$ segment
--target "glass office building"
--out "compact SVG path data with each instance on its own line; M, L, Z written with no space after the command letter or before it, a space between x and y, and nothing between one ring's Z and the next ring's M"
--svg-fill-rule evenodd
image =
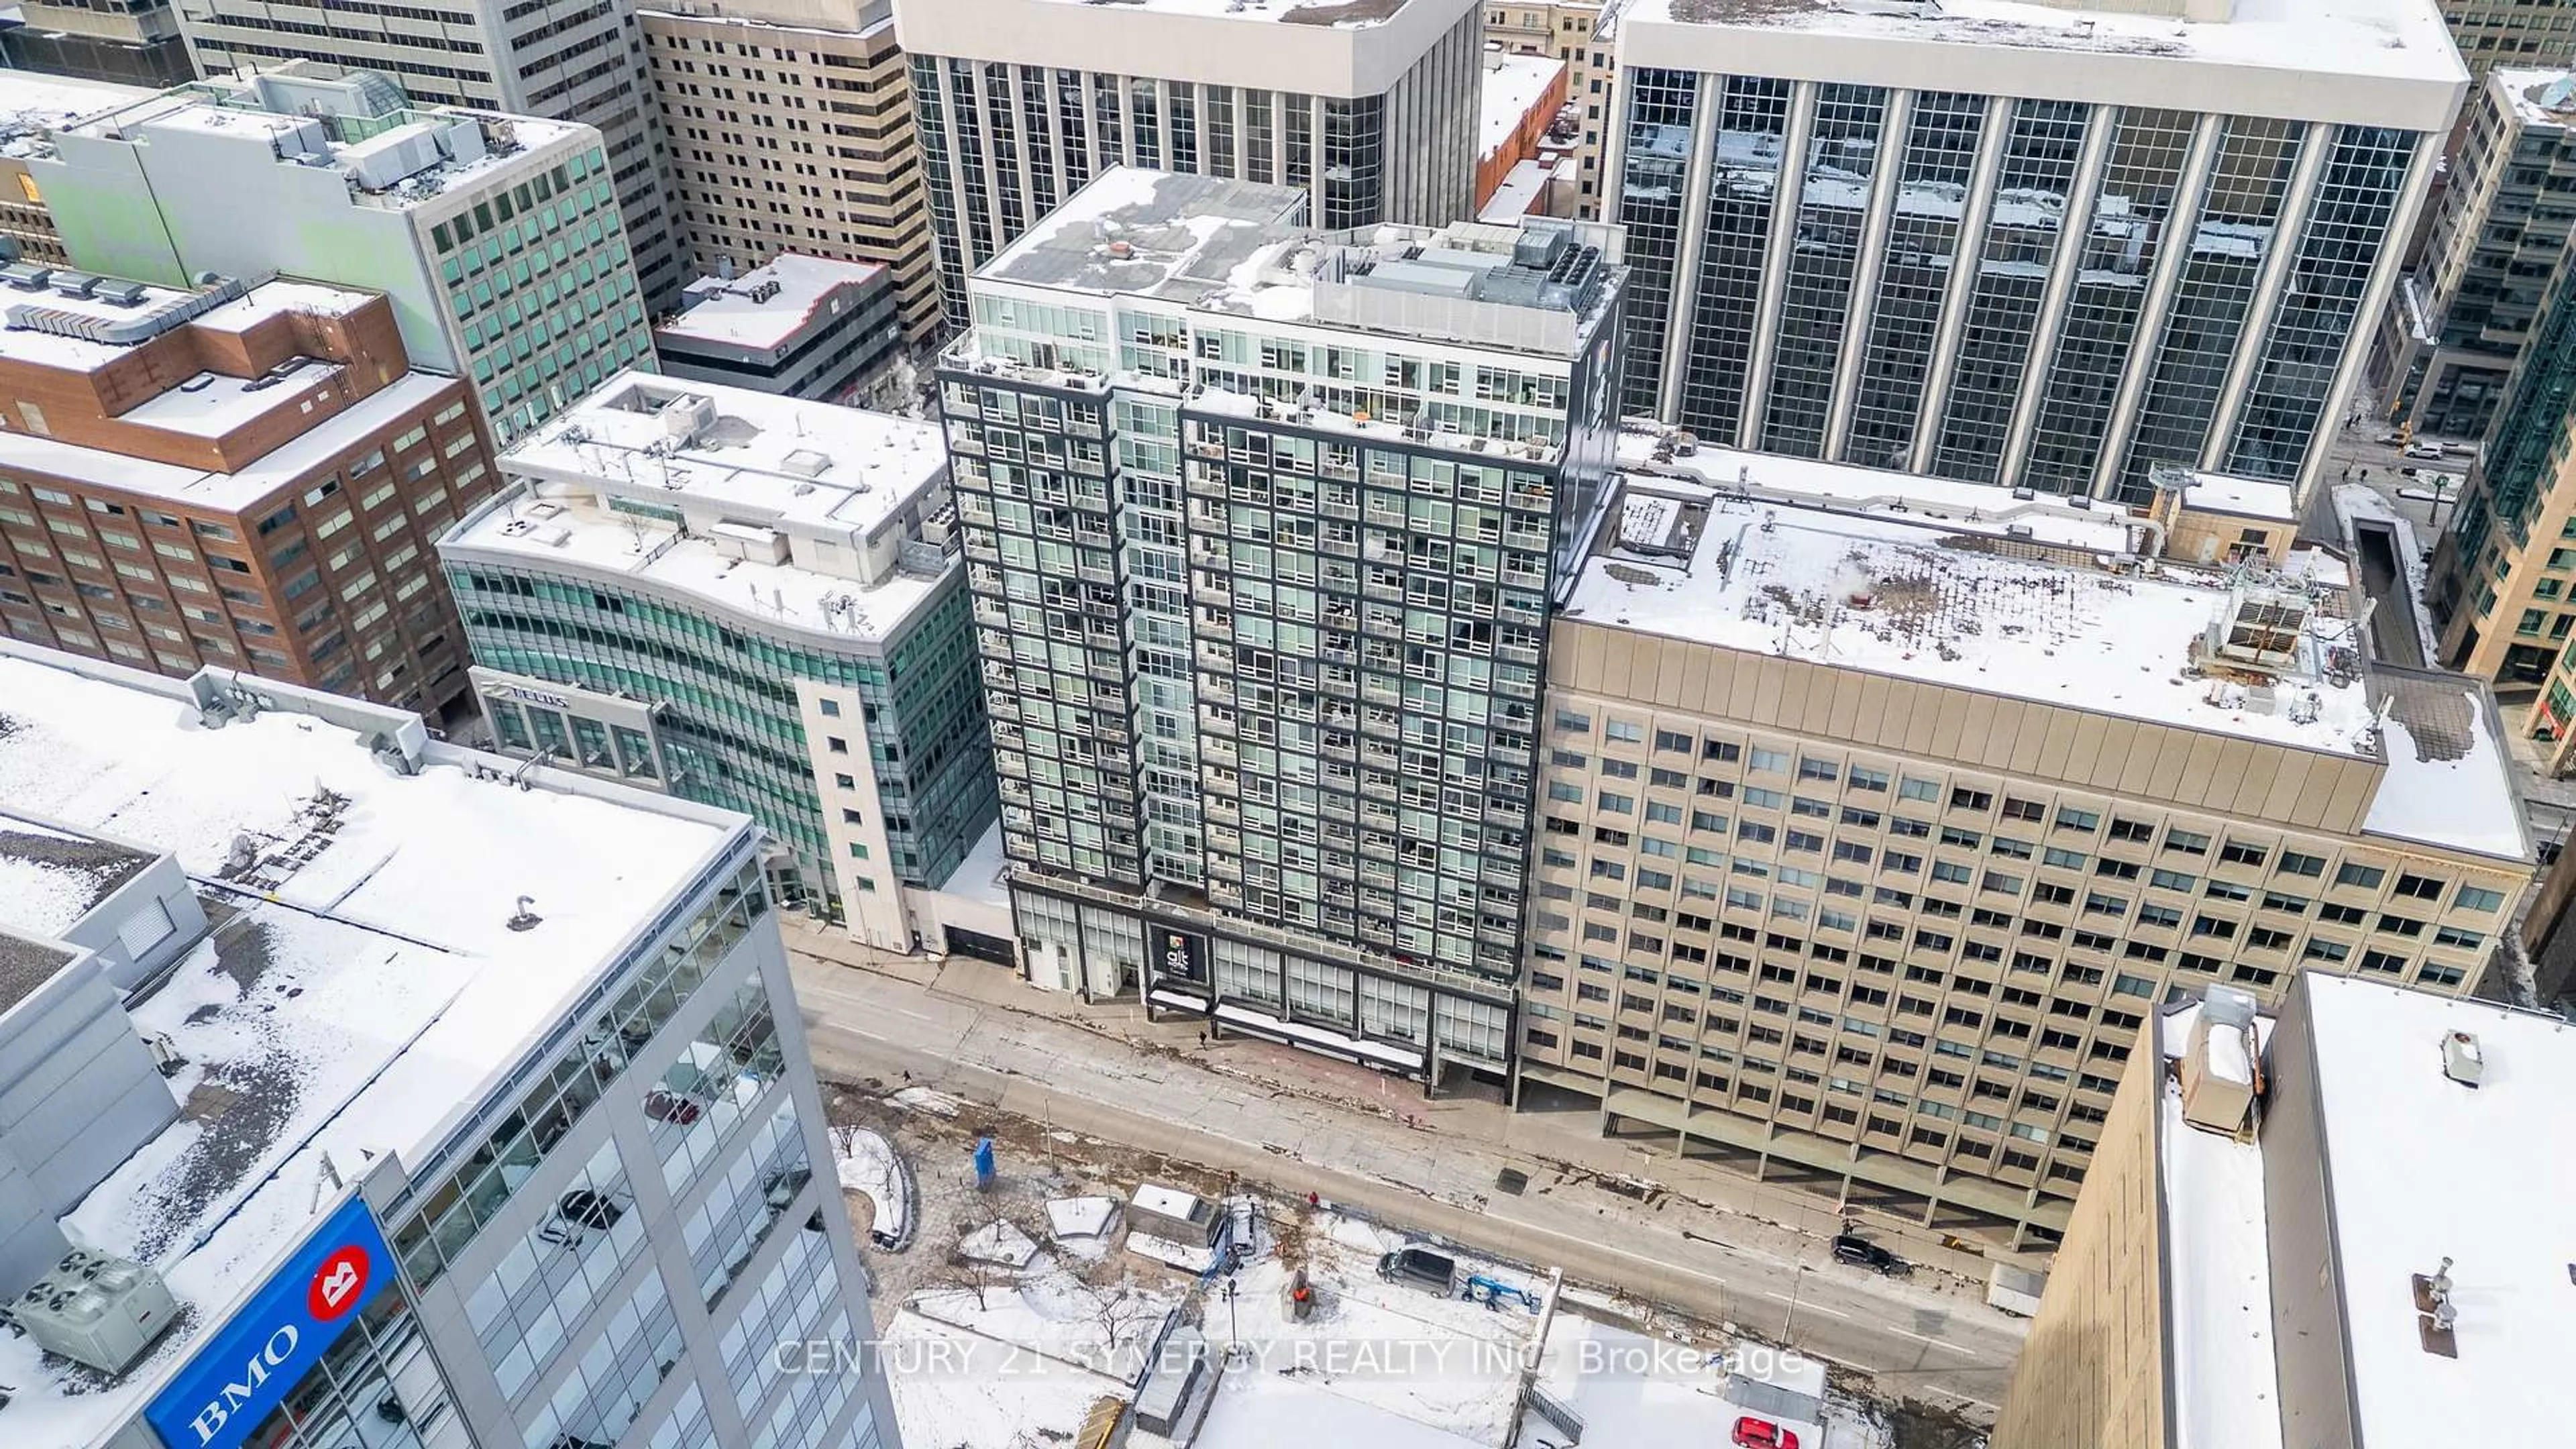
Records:
M2103 14L2061 43L2035 33L2027 48L1982 46L1972 17L1896 30L1899 16L1850 15L1802 43L1761 16L1701 24L1632 14L1617 21L1624 95L1614 134L1609 217L1627 228L1636 304L1627 311L1622 406L1723 445L2013 487L2143 501L2158 463L2312 482L2363 357L2352 338L2383 303L2460 87L2433 35L2390 74L2322 101L2284 67L2274 88L2247 82L2228 22ZM2163 28L2134 56L2187 60L2162 72L2101 41L2128 25Z
M24 1072L0 1081L22 1113L0 1131L0 1242L74 1241L137 1266L118 1274L176 1301L154 1346L121 1350L13 1335L0 1346L12 1445L218 1449L892 1449L900 1443L879 1361L845 1352L871 1335L866 1277L838 1185L755 822L742 815L560 771L513 781L499 758L428 740L410 713L212 670L174 681L0 641L0 769L27 783L10 801L84 833L109 824L174 857L225 924L119 1000L80 953L50 952L38 1012L13 1011L12 1046L89 988L102 1009L78 1014L84 1091L30 1091ZM66 1177L53 1144L92 1132L88 1171ZM0 901L0 946L24 954L16 901ZM191 1069L166 1082L143 1043L152 1036ZM154 1098L163 1111L143 1121L100 1105ZM252 833L207 855L209 821ZM16 1255L0 1275L13 1302L29 1285ZM99 802L154 799L150 822Z
M477 697L501 752L629 781L753 815L779 846L775 887L791 901L892 950L912 945L903 892L944 882L994 820L994 788L963 573L955 549L945 461L930 425L817 402L627 373L506 454L508 488L441 541L441 558L474 654Z
M1499 1069L1520 941L1549 597L1608 471L1614 435L1611 370L1621 275L1612 232L1568 223L1351 233L1306 231L1300 192L1192 176L1121 172L1103 178L977 275L972 330L945 356L940 374L1003 800L1024 966L1039 984L1114 992L1418 1072L1453 1063ZM1139 238L1101 254L1101 237Z

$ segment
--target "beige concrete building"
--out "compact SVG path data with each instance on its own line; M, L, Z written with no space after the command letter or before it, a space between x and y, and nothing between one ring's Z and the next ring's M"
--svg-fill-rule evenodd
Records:
M651 85L667 125L676 240L690 275L712 274L725 260L746 271L789 251L843 260L880 262L893 269L903 332L918 343L940 330L940 300L912 117L908 75L886 0L656 0L639 12Z
M2124 1077L2089 1178L1990 1441L1994 1449L2297 1449L2312 1445L2541 1444L2565 1441L2555 1387L2562 1347L2576 1327L2563 1240L2547 1205L2576 1190L2576 1157L2534 1146L2559 1139L2576 1077L2576 1054L2558 1017L2317 973L2301 973L2283 995L2276 1020L2220 987L2157 1015Z
M1590 221L1600 218L1603 138L1614 114L1616 67L1608 40L1594 38L1605 9L1604 0L1549 0L1545 3L1493 3L1489 0L1485 11L1484 34L1487 44L1515 54L1552 56L1562 61L1567 69L1567 97L1579 124L1567 138L1576 164L1578 199L1573 215Z
M2062 1233L2144 1018L2170 996L2225 982L2272 1001L2300 968L2363 972L2449 994L2476 989L2529 875L2531 848L2485 689L2472 679L2385 667L2370 658L2341 559L2298 548L2218 479L2146 519L2076 500L1748 454L1643 457L1630 434L1623 490L1563 604L1549 656L1542 808L1518 1049L1520 1092L1552 1088L1599 1101L1606 1130L1957 1233L2043 1246ZM2158 554L2172 538L2246 539L2274 542L2205 567Z
M2563 5L2520 3L2516 0L2441 0L2440 8L2474 81L2482 81L2490 70L2500 67L2565 64L2576 49L2576 10Z

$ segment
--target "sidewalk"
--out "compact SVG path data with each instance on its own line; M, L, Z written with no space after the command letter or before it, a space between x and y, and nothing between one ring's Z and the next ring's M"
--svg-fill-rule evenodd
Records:
M1662 1194L1743 1220L1748 1247L1760 1228L1776 1233L1761 1245L1782 1257L1816 1254L1844 1226L1845 1216L1831 1199L1600 1135L1597 1113L1515 1112L1492 1100L1424 1097L1421 1084L1277 1043L1235 1035L1208 1041L1197 1021L1154 1023L1134 1000L1092 1003L1028 985L1003 966L967 958L898 957L853 942L829 929L798 921L787 925L790 950L908 982L950 1000L1057 1021L1142 1051L1155 1052L1283 1096L1394 1121L1416 1120L1424 1130L1490 1145L1544 1165L1629 1181L1642 1202ZM1925 1286L1942 1285L1982 1304L1990 1261L1977 1247L1955 1247L1936 1229L1862 1208L1849 1213L1870 1234L1918 1265L1942 1271L1917 1280Z

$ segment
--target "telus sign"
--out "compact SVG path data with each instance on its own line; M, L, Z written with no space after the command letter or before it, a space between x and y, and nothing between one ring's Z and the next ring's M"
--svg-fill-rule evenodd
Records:
M170 1449L236 1449L348 1329L368 1302L395 1278L395 1266L380 1229L364 1201L352 1195L193 1357L166 1389L145 1410L146 1420Z

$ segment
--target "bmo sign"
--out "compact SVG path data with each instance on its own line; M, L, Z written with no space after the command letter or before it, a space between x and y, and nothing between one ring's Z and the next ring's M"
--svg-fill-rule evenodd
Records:
M145 1409L146 1420L170 1449L237 1449L355 1321L359 1313L394 1277L396 1266L367 1204L352 1195L197 1353L168 1387Z

